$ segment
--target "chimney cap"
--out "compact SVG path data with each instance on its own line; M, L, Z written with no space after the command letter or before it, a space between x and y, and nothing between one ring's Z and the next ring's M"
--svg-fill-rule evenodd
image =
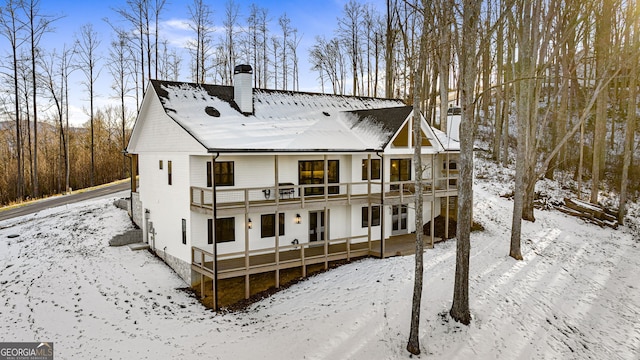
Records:
M235 66L234 70L234 74L244 73L251 74L253 73L253 70L251 66L250 65L243 64Z

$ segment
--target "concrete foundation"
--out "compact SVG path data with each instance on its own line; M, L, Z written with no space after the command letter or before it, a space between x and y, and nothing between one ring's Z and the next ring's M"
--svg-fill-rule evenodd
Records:
M171 255L166 253L160 249L156 249L155 253L164 260L166 264L170 266L187 284L191 284L191 277L192 273L191 268L191 264L181 260Z

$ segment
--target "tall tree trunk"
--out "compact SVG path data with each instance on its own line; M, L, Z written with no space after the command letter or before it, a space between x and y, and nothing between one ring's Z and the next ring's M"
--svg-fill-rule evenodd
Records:
M38 87L36 81L36 47L34 17L35 17L34 10L34 4L32 1L29 5L30 34L31 54L32 94L33 110L34 136L33 172L32 177L33 195L35 198L39 197L38 168L38 121L37 116L38 112L37 105L37 91Z
M442 9L438 12L441 14L440 25L440 40L439 49L440 55L438 59L438 70L440 82L440 104L439 125L441 130L447 133L449 133L447 126L447 116L449 96L449 77L451 53L451 28L450 21L452 20L451 13L454 9L452 0L448 0L443 3Z
M395 31L393 22L395 5L396 5L395 0L387 0L386 5L387 17L386 17L385 58L385 97L390 98L394 98L394 74L393 63L394 53L395 35Z
M640 35L639 34L640 28L635 21L633 29L629 29L633 32L633 39L628 38L632 35L627 34L627 49L629 49L631 62L629 74L628 85L629 94L627 102L627 113L623 159L623 164L618 215L618 222L623 224L626 212L626 208L629 179L629 172L633 158L634 142L636 129L637 113L638 77L638 62L639 58L638 53L638 47ZM628 19L634 19L634 9L630 8Z
M456 263L453 302L450 314L453 319L467 325L472 321L469 306L469 267L470 245L470 233L472 221L473 197L472 183L473 179L473 148L475 124L475 94L477 71L477 63L476 58L480 8L480 2L473 0L463 0L463 15L461 60L462 118L460 128L460 171L458 197L458 214L456 252Z
M593 138L592 185L590 199L591 203L597 203L601 178L604 172L605 156L605 135L607 122L608 90L599 92L596 104L596 113L595 128ZM609 70L608 65L611 30L612 18L612 6L601 2L601 11L596 14L596 75L599 80L604 78ZM601 17L597 15L600 12Z
M518 89L517 94L517 148L515 182L514 193L514 205L512 219L512 226L510 248L510 256L518 260L522 260L520 245L522 221L526 189L525 189L527 170L527 156L528 134L530 125L531 113L531 106L530 106L532 87L531 73L532 63L532 43L530 31L532 26L532 4L526 1L519 4L515 13L522 14L521 22L518 26L518 40L519 60L517 66Z
M503 89L504 65L504 21L499 21L496 37L496 80L497 84L496 88L495 121L495 127L492 158L499 163L501 160L501 147L506 145L502 141L503 124L505 123L503 113L504 104L506 103Z
M409 340L406 348L410 353L415 355L420 354L419 331L421 299L423 287L423 261L424 257L423 240L423 192L422 175L423 171L422 162L422 138L420 105L420 96L422 85L422 79L425 75L425 67L427 55L427 31L428 23L426 14L428 5L426 0L422 0L422 13L423 17L422 28L422 35L420 41L419 56L418 60L413 59L413 70L414 74L413 83L413 142L414 152L413 156L415 180L415 223L416 227L415 254L414 283L412 303L412 309Z

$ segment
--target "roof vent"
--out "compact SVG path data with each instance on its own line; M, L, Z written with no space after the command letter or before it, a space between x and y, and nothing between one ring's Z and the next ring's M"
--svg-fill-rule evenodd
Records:
M324 112L323 110L323 114L328 117L329 116L331 115L327 112L325 110Z
M234 69L234 100L243 114L249 114L253 113L253 100L252 77L253 71L251 65L237 65Z
M205 109L205 113L210 116L215 117L220 117L220 112L216 109L214 107L208 106Z

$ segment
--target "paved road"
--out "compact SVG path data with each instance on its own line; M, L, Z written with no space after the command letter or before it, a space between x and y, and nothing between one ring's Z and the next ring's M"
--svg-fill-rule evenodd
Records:
M54 197L41 200L25 205L3 211L0 207L0 221L41 211L50 208L99 197L109 195L126 190L130 188L130 182L124 182L122 183L100 187L95 189L69 195L56 196Z

